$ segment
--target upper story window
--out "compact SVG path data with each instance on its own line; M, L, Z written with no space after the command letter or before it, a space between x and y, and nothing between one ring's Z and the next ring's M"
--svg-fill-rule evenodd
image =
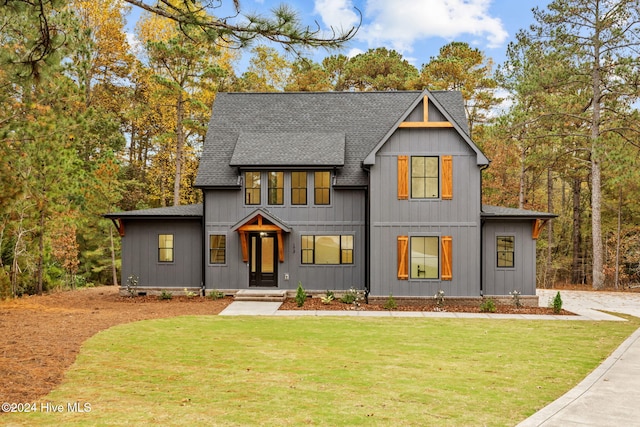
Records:
M268 172L268 205L280 205L284 204L284 172Z
M497 258L497 268L515 268L515 236L496 236Z
M307 172L301 171L292 171L291 174L291 201L292 205L307 205Z
M411 158L411 198L423 199L439 197L439 157L413 156Z
M314 173L314 204L319 205L330 205L330 179L331 175L329 171L318 171Z
M260 192L261 194L260 171L252 171L250 172L245 172L245 204L250 205L258 205L261 203Z
M244 171L244 205L261 205L265 199L267 205L274 206L283 205L287 203L293 206L304 206L308 204L308 187L310 183L310 176L313 177L313 205L330 205L331 171L317 171L313 172L303 171ZM266 189L262 188L261 182L267 182ZM285 196L290 190L290 200ZM290 185L290 189L285 188Z
M160 234L158 240L158 262L174 262L174 238L173 234Z

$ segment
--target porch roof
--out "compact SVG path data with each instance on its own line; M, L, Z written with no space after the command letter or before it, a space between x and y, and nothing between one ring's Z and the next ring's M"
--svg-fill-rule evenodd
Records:
M487 205L482 205L481 217L484 219L552 219L557 217L557 214L521 209Z

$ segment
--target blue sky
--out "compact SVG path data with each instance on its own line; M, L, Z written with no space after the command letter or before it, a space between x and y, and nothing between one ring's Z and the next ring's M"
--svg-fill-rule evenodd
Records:
M316 21L323 29L338 28L350 28L358 23L357 7L362 13L362 25L353 40L340 52L350 56L363 52L370 48L384 47L398 51L407 60L418 68L438 54L440 47L452 41L463 41L479 49L497 65L503 62L508 43L513 40L519 29L528 28L534 21L531 9L535 7L545 8L550 0L285 0L281 1L259 0L240 0L241 10L268 14L273 7L281 3L289 4L298 11L302 21L314 26ZM222 7L212 10L217 17L232 16L233 0L222 0ZM332 53L320 50L309 56L318 61ZM138 11L134 11L128 19L131 26ZM245 54L239 68L243 67L249 54Z

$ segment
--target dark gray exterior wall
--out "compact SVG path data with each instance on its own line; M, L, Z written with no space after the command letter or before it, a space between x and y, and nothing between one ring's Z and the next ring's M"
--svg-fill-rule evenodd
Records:
M515 290L519 291L522 295L536 295L536 241L532 237L532 219L526 220L496 220L486 221L483 227L483 279L485 295L506 295ZM497 268L496 236L515 236L515 268Z
M158 287L173 288L200 287L202 283L202 227L200 219L124 219L125 234L122 238L122 286L126 285L128 277L133 275L139 278L138 287ZM158 234L174 234L174 262L166 263L158 261Z
M398 129L377 154L376 161L370 171L371 193L371 294L375 296L401 295L406 296L433 296L440 288L449 296L480 296L480 173L475 152L466 144L454 129L429 129ZM397 200L397 155L453 156L453 200ZM402 235L410 236L452 236L453 262L453 281L434 280L397 280L397 237Z
M225 234L227 238L226 264L220 265L206 264L206 289L245 289L249 287L249 266L243 262L239 233L231 230L233 226L259 208L265 209L292 229L290 233L284 233L284 262L278 264L278 289L296 290L299 280L307 291L346 290L352 287L364 289L365 271L365 191L357 189L331 189L331 204L327 206L313 206L312 186L308 190L308 206L290 206L290 175L285 172L285 204L281 206L270 206L265 203L258 205L244 205L243 190L205 190L205 200L206 253L208 253L209 234ZM301 235L330 235L350 234L354 236L354 263L350 265L302 265L301 260ZM266 190L263 185L261 200L266 201ZM286 281L285 274L290 278Z

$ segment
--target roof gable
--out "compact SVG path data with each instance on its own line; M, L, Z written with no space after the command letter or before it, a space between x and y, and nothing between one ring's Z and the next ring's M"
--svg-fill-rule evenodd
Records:
M437 91L431 92L425 89L414 101L395 124L377 144L364 160L362 164L369 165L375 164L375 156L382 147L398 128L454 128L464 141L475 153L477 157L477 165L488 165L489 161L479 148L470 138L462 96L461 92L453 91ZM432 112L430 118L430 105L436 108L436 115ZM422 113L420 119L415 120L416 112ZM436 121L432 119L435 115Z

